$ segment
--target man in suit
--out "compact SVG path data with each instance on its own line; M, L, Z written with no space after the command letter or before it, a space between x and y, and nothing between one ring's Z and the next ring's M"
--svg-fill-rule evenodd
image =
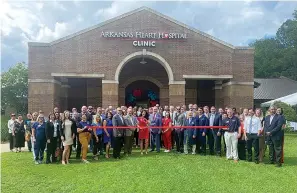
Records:
M204 156L206 155L206 132L209 130L205 128L201 128L203 129L195 129L197 133L196 144L196 149L197 153L198 153ZM209 126L209 119L203 114L203 110L202 107L198 107L196 118L196 126Z
M114 128L113 130L114 144L113 153L113 157L116 159L120 159L120 154L122 146L122 141L124 133L124 129L122 128ZM112 121L113 126L116 127L126 126L124 120L123 116L122 115L122 111L120 107L118 107L117 110L116 114L113 116Z
M132 108L128 108L127 112L127 116L124 117L124 121L126 126L131 126L132 128L125 129L124 146L124 155L127 155L125 156L131 155L132 151L132 147L134 135L133 135L136 128L134 127L137 126L137 121L135 117L133 116L132 111L133 111Z
M264 122L264 131L266 135L266 139L268 143L269 147L269 157L270 161L269 164L274 164L276 160L277 165L275 166L280 167L282 166L281 161L281 149L282 129L283 119L281 115L276 114L276 109L273 105L270 108L270 115L266 116ZM275 156L274 154L275 151Z
M150 128L151 136L151 152L155 150L155 148L156 146L156 150L159 154L160 150L160 140L161 128ZM150 126L157 127L162 126L162 119L160 113L158 113L158 109L155 105L155 107L153 107L153 113L149 115Z
M184 154L188 155L188 150L190 146L192 149L192 155L195 155L196 153L196 145L197 135L199 131L196 131L198 130L194 128L190 128L190 126L196 126L196 119L197 118L193 117L193 112L189 110L187 118L186 117L183 125L187 127L187 128L184 129L184 138L183 142L184 146Z
M214 153L214 149L215 147L215 152L217 156L221 156L221 129L217 129L213 128L215 129L208 129L208 136L212 135L212 137L208 137L208 138L210 153L212 156ZM211 108L211 112L209 116L209 126L221 126L222 124L222 117L218 112L217 114L216 109L213 105Z
M170 106L169 108L169 112L170 118L172 120L172 124L174 127L174 121L176 113L175 108L174 110L174 106ZM175 129L173 129L171 133L171 139L172 149L174 149L175 139Z
M176 113L173 120L173 125L178 126L184 126L185 121L186 117L180 106L177 106L176 109ZM175 137L176 145L176 149L178 153L182 153L183 136L183 132L181 128L175 128Z

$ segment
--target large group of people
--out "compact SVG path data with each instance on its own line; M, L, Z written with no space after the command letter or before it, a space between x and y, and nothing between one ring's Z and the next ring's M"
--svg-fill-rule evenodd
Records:
M62 164L68 164L72 153L76 151L76 158L81 159L83 163L89 163L87 157L88 151L92 152L94 160L98 160L101 155L109 160L111 154L110 150L112 147L112 157L120 160L122 149L125 156L130 156L133 150L133 146L140 147L140 156L155 151L159 153L163 147L165 153L173 152L177 153L221 156L224 151L226 155L226 159L235 161L244 160L258 164L263 161L267 144L269 148L269 164L276 164L279 168L283 162L283 147L285 118L282 113L282 109L271 106L266 117L260 109L240 109L239 113L235 108L218 108L205 106L200 108L195 104L176 106L168 106L160 107L158 103L156 106L145 109L141 107L128 107L124 106L115 108L111 106L105 109L100 107L96 108L83 106L80 113L74 107L71 112L67 110L61 113L57 107L46 117L42 111L27 114L27 119L23 120L22 115L11 114L11 119L7 122L10 136L10 151L22 152L26 140L29 151L33 153L35 164L41 164L44 159L44 154L46 150L46 163L54 163L60 160Z

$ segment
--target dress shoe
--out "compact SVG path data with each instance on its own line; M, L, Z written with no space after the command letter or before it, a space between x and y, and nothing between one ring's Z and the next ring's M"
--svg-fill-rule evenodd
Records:
M283 164L279 163L275 166L278 167L282 167L282 165Z
M259 164L259 161L255 161L255 164Z
M265 163L267 164L271 164L271 165L275 163L272 161Z

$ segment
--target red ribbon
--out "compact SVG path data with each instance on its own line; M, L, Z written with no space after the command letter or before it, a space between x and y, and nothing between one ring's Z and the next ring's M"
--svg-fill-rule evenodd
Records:
M109 128L114 129L123 129L140 128L149 128L154 129L168 128L168 126L150 126L144 127L132 126L105 126L107 127L101 126L87 126L88 128L99 129ZM228 128L228 126L172 126L169 128L175 128L188 129L186 128L195 129L219 129Z

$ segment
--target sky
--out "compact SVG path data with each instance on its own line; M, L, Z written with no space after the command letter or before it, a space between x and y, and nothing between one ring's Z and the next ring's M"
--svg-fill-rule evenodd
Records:
M143 6L149 7L168 16L197 29L235 46L246 46L254 40L269 37L273 37L282 23L288 19L292 18L292 13L297 7L297 1L287 2L282 1L278 2L257 1L232 1L226 2L220 1L216 2L196 1L163 1L138 2L130 1L45 1L8 1L2 0L0 7L1 31L1 72L5 71L18 62L23 62L28 63L28 42L50 42L84 29Z

